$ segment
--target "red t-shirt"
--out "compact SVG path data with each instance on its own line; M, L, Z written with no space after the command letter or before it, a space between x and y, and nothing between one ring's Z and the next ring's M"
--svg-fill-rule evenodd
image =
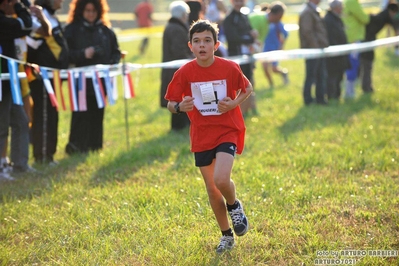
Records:
M146 2L140 2L135 9L136 19L137 23L139 27L150 27L152 24L151 15L153 12L153 7L150 3Z
M171 101L181 102L184 96L192 96L192 84L201 83L223 83L225 88L225 94L232 99L236 98L237 91L241 89L242 92L246 92L246 88L249 83L248 79L244 76L238 64L232 61L219 57L215 57L214 63L208 67L202 67L197 64L196 59L189 62L176 71L173 78L168 87L165 97L166 100ZM217 115L202 115L196 104L192 112L186 112L191 122L190 127L191 151L198 152L210 150L222 143L229 142L236 144L238 154L242 153L244 147L245 129L244 119L239 106L225 113ZM220 101L223 97L216 97ZM199 100L196 95L195 99Z

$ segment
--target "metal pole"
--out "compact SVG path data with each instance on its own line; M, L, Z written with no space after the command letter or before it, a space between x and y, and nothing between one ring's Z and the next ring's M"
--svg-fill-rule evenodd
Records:
M128 112L127 99L125 95L125 89L127 88L124 88L124 92L123 94L124 98L125 116L125 124L126 142L128 151L130 149L129 138L129 131L128 116ZM123 80L122 84L124 84L126 75L126 71L127 71L126 67L126 63L125 58L127 54L127 51L123 51L121 52L122 60L122 70Z

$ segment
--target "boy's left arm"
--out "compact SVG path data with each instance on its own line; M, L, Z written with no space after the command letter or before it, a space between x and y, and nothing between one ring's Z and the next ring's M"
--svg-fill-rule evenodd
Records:
M243 102L250 96L253 91L252 83L248 82L248 86L246 88L244 93L243 90L239 90L237 95L235 99L234 100L229 97L226 97L220 101L219 100L218 107L219 112L224 113L229 111L233 109L239 105Z

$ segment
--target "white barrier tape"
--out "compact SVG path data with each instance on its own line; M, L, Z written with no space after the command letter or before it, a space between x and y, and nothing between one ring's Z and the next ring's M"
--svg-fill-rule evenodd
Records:
M310 59L324 57L329 57L348 54L354 51L363 52L372 50L377 47L389 46L393 46L399 44L399 36L394 37L386 38L369 42L330 46L326 48L322 49L307 49L281 50L277 51L254 54L253 56L255 60L268 61L277 61L297 59Z
M258 53L251 55L247 55L228 57L227 58L239 64L249 63L257 60L269 62L298 59L311 59L323 57L328 57L348 54L354 51L361 52L369 51L378 47L399 45L399 36L394 37L384 38L369 42L330 46L323 49L303 49L281 50L268 52ZM134 71L139 69L160 68L178 68L191 60L183 59L181 60L176 60L162 63L140 64L126 63L126 67L128 72ZM123 73L123 64L120 63L116 65L99 65L75 68L68 69L80 72L84 71L90 77L90 73L93 69L98 70L111 69L113 75L119 75ZM33 65L28 63L11 58L0 54L0 57L16 61L21 64ZM60 70L61 78L66 79L67 77L67 70ZM5 79L9 79L9 73L2 73L1 77ZM18 73L18 77L22 78L26 77L25 73ZM49 70L57 70L59 69L49 68L45 68ZM51 73L48 74L52 77Z
M330 46L323 49L304 49L282 50L258 53L251 55L246 55L227 57L229 59L239 64L242 64L252 62L256 60L269 62L278 61L298 59L310 59L322 57L328 57L348 54L354 51L363 52L372 50L377 47L392 46L399 44L399 36L386 38L369 42L340 45ZM190 60L185 59L183 60L178 60L162 63L144 64L141 68L178 68Z

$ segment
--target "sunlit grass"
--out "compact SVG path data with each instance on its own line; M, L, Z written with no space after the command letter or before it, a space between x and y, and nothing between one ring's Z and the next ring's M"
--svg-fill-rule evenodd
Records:
M364 96L358 86L355 100L349 102L341 101L326 107L316 106L304 107L301 95L304 76L304 62L300 60L284 61L280 63L289 69L291 84L285 87L275 75L276 89L270 90L259 64L255 70L256 82L255 86L257 103L260 115L246 118L247 130L246 147L243 154L236 159L233 175L239 197L243 203L251 225L250 233L237 240L237 247L230 253L218 257L214 251L220 236L214 217L209 205L203 182L189 149L188 129L181 133L170 133L170 114L159 106L160 69L144 69L133 73L137 97L127 101L129 132L129 149L126 140L124 100L119 99L116 105L106 107L104 149L99 153L69 157L63 152L68 137L70 113L60 112L59 141L56 158L61 164L55 168L39 168L43 174L21 177L15 183L0 183L0 265L312 265L318 251L361 250L399 250L399 227L398 179L399 175L398 102L399 61L391 48L378 48L373 73L375 94ZM127 62L142 63L160 62L161 38L152 38L146 55L138 55L138 42L121 43L122 49L129 51ZM399 263L398 258L367 257L355 257L360 265L395 265ZM297 32L292 32L285 49L298 49Z

